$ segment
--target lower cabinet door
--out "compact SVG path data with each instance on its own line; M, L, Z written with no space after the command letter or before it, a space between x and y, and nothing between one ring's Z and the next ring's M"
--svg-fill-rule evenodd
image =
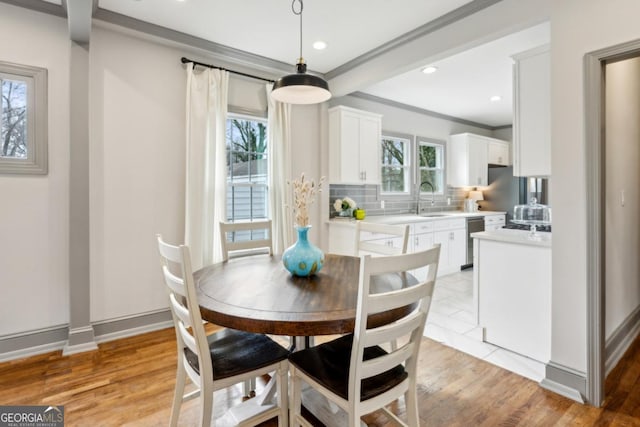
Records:
M434 243L433 233L429 233L427 234L418 234L411 236L412 251L414 252L423 251L433 247ZM413 270L412 273L417 279L421 281L426 280L427 276L428 268L424 267L419 269Z

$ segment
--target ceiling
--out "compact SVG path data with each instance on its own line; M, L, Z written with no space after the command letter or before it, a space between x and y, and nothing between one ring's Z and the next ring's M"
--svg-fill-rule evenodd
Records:
M495 127L512 124L511 55L549 42L549 23L537 25L430 64L438 67L437 73L426 75L418 69L400 72L387 80L359 89L360 92L419 108ZM293 14L291 0L98 0L98 8L183 33L238 50L291 65L292 72L299 53L299 17ZM303 55L311 71L331 75L363 55L380 49L385 43L402 36L464 6L469 7L472 3L489 5L498 1L482 0L404 0L400 3L387 0L308 0L304 2L303 23ZM316 50L311 46L318 39L327 43L326 50ZM495 95L501 96L501 101L492 102L488 99ZM60 4L62 0L42 0L51 3Z

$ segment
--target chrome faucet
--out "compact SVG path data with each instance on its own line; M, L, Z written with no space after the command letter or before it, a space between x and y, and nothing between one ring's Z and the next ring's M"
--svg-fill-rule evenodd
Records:
M429 181L425 181L420 183L417 189L416 194L417 194L416 199L416 215L420 215L421 211L420 207L421 199L420 195L422 187L426 184L427 185L431 188L432 195L431 202L431 206L433 206L435 202L435 190L433 185Z

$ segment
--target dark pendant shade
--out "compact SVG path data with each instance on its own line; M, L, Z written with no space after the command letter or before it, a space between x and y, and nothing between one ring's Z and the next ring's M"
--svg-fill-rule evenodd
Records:
M282 77L275 82L271 94L272 98L278 101L293 104L311 104L323 102L331 98L331 94L329 90L328 83L323 79L317 76L306 73L306 66L301 58L297 65L297 72L294 74L290 74Z

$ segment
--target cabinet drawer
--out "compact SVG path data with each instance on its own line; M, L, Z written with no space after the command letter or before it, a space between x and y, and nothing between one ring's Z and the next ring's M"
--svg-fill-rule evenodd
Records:
M505 216L503 215L493 215L491 216L485 216L484 218L485 226L488 225L504 225L505 223Z
M438 220L434 221L434 230L438 231L439 230L446 230L457 229L466 227L466 218L455 218L457 219L452 219Z
M434 224L431 220L427 222L423 222L415 223L411 225L410 234L419 234L431 232L434 230Z

